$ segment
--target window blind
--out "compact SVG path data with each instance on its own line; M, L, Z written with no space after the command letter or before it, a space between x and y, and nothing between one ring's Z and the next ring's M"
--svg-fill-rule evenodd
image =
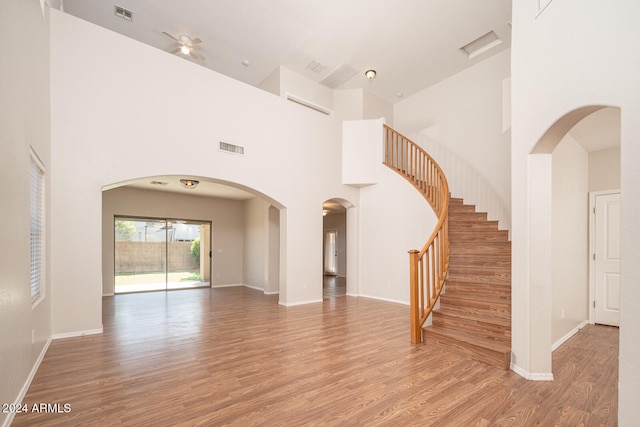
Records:
M30 285L32 302L36 300L41 294L43 277L44 251L44 170L34 153L32 153L30 167Z

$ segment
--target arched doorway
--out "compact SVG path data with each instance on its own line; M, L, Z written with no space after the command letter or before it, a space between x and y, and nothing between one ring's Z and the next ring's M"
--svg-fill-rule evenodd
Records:
M353 206L348 202L340 199L331 199L324 202L322 207L323 223L323 255L322 259L323 265L323 299L328 299L347 295L348 248L348 231L349 227L348 222L347 207Z
M202 177L187 177L199 181L196 188L181 185L180 180L184 176L164 175L136 179L103 188L103 230L102 235L103 295L114 294L117 270L114 249L114 218L151 218L155 220L165 218L173 220L164 222L174 228L178 218L182 224L197 223L209 238L201 239L200 261L208 264L203 268L193 268L200 271L200 279L206 278L207 286L220 287L243 284L249 287L261 290L266 294L278 294L280 281L280 232L279 203L254 190L235 184ZM176 245L189 246L184 242L177 242ZM176 235L174 240L186 240Z
M529 306L535 309L531 338L532 345L538 349L535 353L539 361L546 359L549 374L537 379L552 379L551 353L590 321L594 299L590 289L590 267L594 254L591 250L588 233L590 216L589 192L603 189L601 185L620 188L620 112L619 108L594 105L573 110L558 120L548 129L529 155L529 176L528 183L530 270ZM606 171L607 179L602 179L602 171Z

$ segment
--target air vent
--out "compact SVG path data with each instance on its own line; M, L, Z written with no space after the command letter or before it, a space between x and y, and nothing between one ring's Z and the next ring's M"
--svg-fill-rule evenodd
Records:
M219 147L220 151L228 152L234 154L240 155L244 155L244 147L220 141L219 143Z
M326 68L326 65L315 59L314 58L307 66L307 68L317 73L321 72L322 71Z
M154 185L159 185L164 186L168 185L168 182L158 181L154 180L149 182L151 183L149 184Z
M489 32L472 41L459 49L467 53L469 60L476 56L487 51L492 48L502 43L502 41L494 31L489 31Z
M318 105L311 102L295 96L290 94L286 94L286 99L294 103L313 110L321 113L325 115L332 116L333 112L330 110Z
M337 88L346 82L359 72L357 70L348 64L344 63L335 69L320 82L321 83L333 89Z
M122 7L116 5L115 8L115 15L126 20L131 21L132 21L132 12Z

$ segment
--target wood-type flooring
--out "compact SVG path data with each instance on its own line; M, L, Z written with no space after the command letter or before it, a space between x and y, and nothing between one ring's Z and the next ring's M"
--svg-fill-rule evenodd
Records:
M17 414L13 426L307 426L614 426L617 422L618 329L588 325L553 353L554 382L529 382L511 371L505 371L450 351L442 344L410 344L408 306L365 298L345 297L327 299L322 303L288 307L278 305L278 297L243 287L116 295L103 300L104 334L53 340L24 400L26 405L60 403L60 411Z

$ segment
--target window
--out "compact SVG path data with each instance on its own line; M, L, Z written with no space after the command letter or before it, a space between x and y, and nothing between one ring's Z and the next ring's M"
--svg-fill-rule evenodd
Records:
M33 150L31 150L30 173L30 285L32 302L36 302L40 298L43 293L44 265L44 179L44 167Z

